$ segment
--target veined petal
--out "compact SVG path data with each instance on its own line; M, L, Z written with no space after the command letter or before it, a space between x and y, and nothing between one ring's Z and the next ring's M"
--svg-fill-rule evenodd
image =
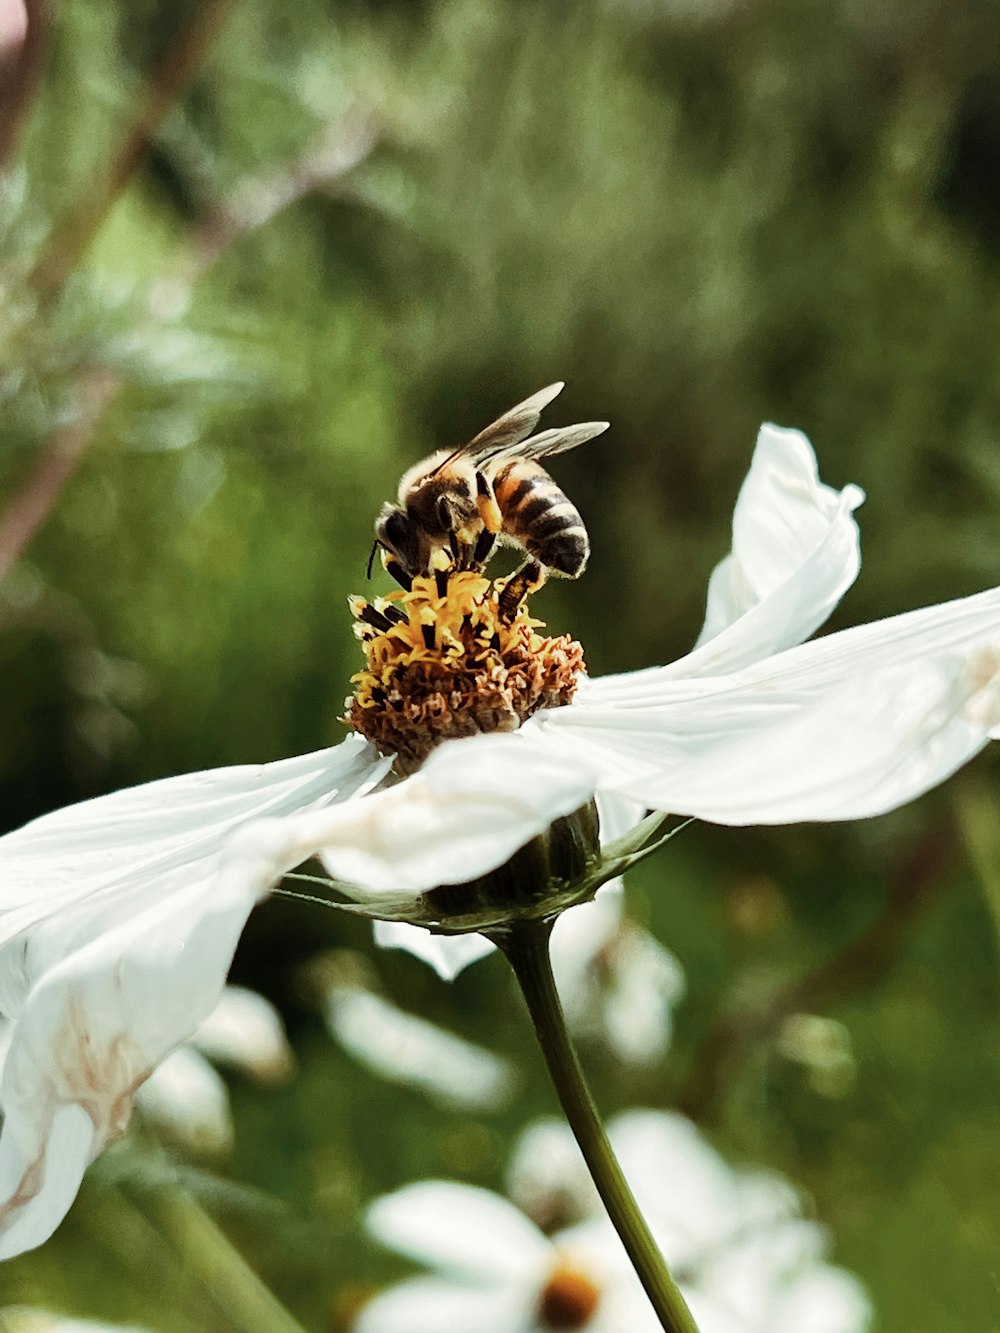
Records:
M228 767L155 781L52 812L0 839L0 947L40 921L87 901L98 912L115 903L113 914L120 913L124 899L136 893L142 902L162 897L197 880L208 884L219 852L235 829L247 821L341 801L378 780L390 767L367 743L353 737L337 747L269 764ZM4 957L3 983L0 987L0 1010L13 1014L32 978ZM34 974L63 955L35 960ZM77 929L85 932L84 917L76 916Z
M530 1284L534 1275L545 1272L553 1257L551 1243L511 1202L489 1191L452 1181L420 1181L374 1201L366 1213L367 1230L385 1246L427 1266L468 1281Z
M746 693L740 728L727 743L724 733L712 738L707 730L701 754L694 746L685 758L664 751L675 739L672 713L658 754L656 713L647 714L644 733L632 728L604 736L609 763L608 778L617 788L657 808L725 824L774 824L870 817L894 809L941 782L982 748L1000 720L997 651L986 648L944 658L910 661L881 671L852 674L825 694L783 699L780 706L768 706L766 695ZM587 755L592 761L603 744L592 727ZM755 698L759 704L759 727L751 726Z
M496 868L561 815L572 813L589 799L596 787L595 776L585 761L570 762L558 744L524 732L486 735L448 742L435 751L417 773L394 786L343 805L282 820L264 820L236 834L228 852L229 872L240 882L254 881L258 893L264 893L281 875L311 855L320 855L332 876L376 897L464 882Z
M251 893L228 893L226 884L216 883L208 895L197 882L184 891L151 903L108 929L46 971L29 992L15 1026L0 1085L4 1119L0 1143L0 1258L7 1258L46 1240L71 1204L84 1169L108 1139L128 1123L133 1092L163 1057L194 1030L217 1001L242 927L255 899Z
M805 640L826 620L860 569L859 534L851 513L864 501L863 491L852 485L839 492L819 481L817 461L810 442L802 433L766 424L760 430L750 470L739 495L734 513L732 551L714 570L709 585L705 623L694 651L672 667L675 674L713 674L730 671Z
M94 1126L85 1110L80 1105L62 1105L52 1114L47 1127L47 1140L33 1158L26 1155L4 1125L0 1146L0 1260L34 1248L50 1236L64 1216L76 1195L85 1170L95 1154ZM22 1198L29 1190L31 1198Z

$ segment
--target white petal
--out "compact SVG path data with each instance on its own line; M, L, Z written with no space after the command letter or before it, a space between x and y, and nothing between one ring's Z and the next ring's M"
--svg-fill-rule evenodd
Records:
M339 806L283 820L260 821L235 835L229 852L231 872L240 882L252 881L262 894L288 869L310 856L319 853L332 876L375 894L394 895L472 879L501 865L556 818L581 807L593 794L596 779L586 763L569 764L559 745L532 733L483 735L447 743L435 751L417 773L397 785Z
M403 1011L385 999L357 986L335 985L326 997L325 1019L331 1033L355 1059L382 1077L422 1090L435 1101L449 1107L493 1110L510 1101L516 1085L515 1071L507 1061L415 1015Z
M273 1005L258 993L241 987L226 986L217 1004L192 1036L191 1043L216 1063L234 1067L265 1085L281 1082L291 1074L294 1067L294 1057L286 1035L282 1018Z
M509 1194L523 1211L548 1232L556 1225L579 1221L586 1217L603 1216L603 1208L593 1182L572 1132L565 1121L554 1117L545 1117L530 1124L517 1138L507 1171L506 1186Z
M403 922L376 921L374 925L374 940L380 947L403 949L432 967L443 980L451 981L466 967L493 952L496 947L481 935L474 933L451 936L436 934L426 929Z
M232 1147L234 1135L228 1092L225 1082L203 1055L189 1047L180 1047L160 1063L137 1092L135 1101L145 1119L172 1141L191 1153L212 1156L228 1152Z
M22 1006L4 1066L0 1096L5 1116L0 1141L0 1256L7 1257L46 1240L73 1199L84 1167L109 1138L128 1122L134 1090L169 1051L189 1035L217 1002L240 931L254 902L253 896L228 893L220 880L207 895L200 882L131 914L45 971ZM45 929L57 937L61 923L51 922L36 928L28 945Z
M853 1274L826 1264L814 1264L792 1279L777 1308L772 1322L768 1322L767 1328L774 1333L865 1333L872 1326L873 1310L865 1289Z
M366 1305L352 1326L352 1333L532 1333L535 1326L525 1294L519 1288L514 1290L472 1287L432 1278L415 1278L389 1288Z
M639 1203L663 1245L669 1263L686 1267L724 1242L733 1230L737 1197L736 1174L687 1119L678 1113L636 1110L613 1117L608 1126L610 1138Z
M635 712L643 716L653 709L673 710L678 716L674 723L681 734L697 728L699 716L708 711L704 724L717 722L714 709L734 708L746 691L756 691L763 700L818 694L832 688L851 675L858 676L912 660L961 653L1000 639L1000 588L857 626L792 648L750 666L730 678L677 679L675 664L584 681L572 706L538 715L547 726L560 724L582 725L591 716L596 727L613 712ZM683 718L694 719L685 726Z
M288 813L344 799L382 776L388 765L365 743L353 738L338 747L265 765L230 767L156 781L53 812L0 839L0 947L36 923L86 901L99 913L108 907L116 917L128 899L153 901L199 880L208 885L218 854L233 830L249 820ZM12 1015L36 975L62 955L43 957L35 945L32 972L26 972L17 941L13 953L0 952L0 1009ZM87 936L86 915L75 917L79 942Z
M47 1139L31 1158L22 1152L14 1134L8 1132L6 1122L0 1142L0 1261L38 1246L51 1235L74 1199L86 1168L95 1153L95 1129L85 1110L80 1105L62 1105L53 1112L46 1128Z
M481 935L473 933L454 936L443 936L405 922L376 921L374 925L374 939L382 948L400 948L427 963L445 980L451 981L465 968L494 951L494 946ZM645 809L643 805L613 792L599 793L597 797L602 843L626 834L642 817ZM554 944L568 928L561 924L568 919L565 914L557 924ZM602 925L599 931L602 940L594 948L594 952L607 939L608 930ZM568 944L566 949L556 949L564 959L573 946ZM604 887L603 894L609 894L620 880ZM574 911L574 925L584 929L582 921L578 923L579 911Z
M858 488L850 485L840 493L820 482L815 455L807 438L799 432L765 424L760 431L751 467L740 493L734 514L732 552L715 570L710 581L705 623L695 650L674 667L685 674L725 673L803 641L825 621L861 568L858 531L851 514L865 498Z
M657 754L655 719L649 717L644 735L628 732L632 772L626 771L621 746L614 758L620 767L612 780L618 788L652 806L725 824L778 824L811 820L823 821L872 817L902 805L944 780L985 745L998 718L994 661L983 663L975 655L926 662L916 661L861 677L851 677L817 702L808 699L782 716L764 702L758 727L727 743L712 745L682 763L665 762L665 753Z
M366 1225L371 1234L383 1244L420 1263L465 1280L500 1284L512 1282L530 1286L552 1261L551 1243L512 1203L486 1190L449 1181L422 1181L375 1201L366 1212Z

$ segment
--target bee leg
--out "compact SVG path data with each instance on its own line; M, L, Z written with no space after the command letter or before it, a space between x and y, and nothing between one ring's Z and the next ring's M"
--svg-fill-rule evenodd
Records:
M479 534L472 556L472 567L480 570L484 567L491 555L498 535L485 527Z
M412 589L412 579L399 562L391 557L383 558L383 564L387 573L407 592Z
M498 605L499 617L506 621L512 621L519 607L527 596L541 588L546 580L545 572L540 565L533 560L529 560L511 576L500 594Z

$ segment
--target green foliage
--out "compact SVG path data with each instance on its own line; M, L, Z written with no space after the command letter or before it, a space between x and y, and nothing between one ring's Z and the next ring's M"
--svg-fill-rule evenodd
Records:
M557 378L569 382L555 421L610 417L613 430L557 469L592 532L594 557L585 581L547 590L540 611L585 639L594 672L666 661L689 645L761 418L806 429L829 482L863 484L866 567L837 623L872 618L995 583L1000 490L1000 259L995 179L997 13L992 3L836 4L425 0L419 5L237 2L61 289L46 296L37 282L100 192L162 55L181 44L198 7L92 1L59 6L43 81L6 179L0 243L0 490L10 504L79 413L94 368L114 376L115 391L0 593L0 664L7 708L0 736L0 782L7 824L98 791L170 772L294 753L340 738L339 714L357 658L344 600L363 587L373 517L405 467L435 446L463 439L516 399ZM844 830L691 831L636 876L633 901L689 972L675 1050L661 1070L629 1075L601 1048L586 1052L606 1108L689 1100L725 1151L784 1170L811 1191L845 1261L869 1283L885 1331L986 1333L1000 1326L995 1279L998 1063L996 933L944 796L888 820ZM324 943L368 949L364 929L273 903L251 923L237 973L287 1004L296 1024L302 1076L281 1094L237 1089L239 1140L230 1176L281 1201L261 1226L256 1195L211 1196L208 1203L309 1329L340 1328L366 1287L397 1271L358 1235L362 1202L421 1174L449 1174L497 1186L512 1133L550 1103L510 986L495 959L446 988L410 958L379 955L381 981L400 1003L513 1056L530 1072L523 1100L493 1120L443 1113L357 1069L295 1004L295 965ZM176 1329L213 1326L190 1282L151 1288L149 1223L115 1204L99 1174L55 1242L5 1270L12 1297ZM781 1052L773 1029L750 1035L695 1097L718 1016L762 1008L797 977L818 975L933 860L921 907L813 996L851 1032L857 1076L838 1096L822 1095ZM291 168L331 142L349 145L370 124L377 141L352 169L304 184ZM982 760L969 779L991 821L995 767ZM283 182L288 207L267 207Z

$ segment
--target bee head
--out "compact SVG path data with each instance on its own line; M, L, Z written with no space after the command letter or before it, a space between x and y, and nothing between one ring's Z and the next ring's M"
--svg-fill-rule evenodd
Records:
M376 543L392 554L409 574L419 572L421 547L421 539L419 527L403 509L386 501L375 525Z

